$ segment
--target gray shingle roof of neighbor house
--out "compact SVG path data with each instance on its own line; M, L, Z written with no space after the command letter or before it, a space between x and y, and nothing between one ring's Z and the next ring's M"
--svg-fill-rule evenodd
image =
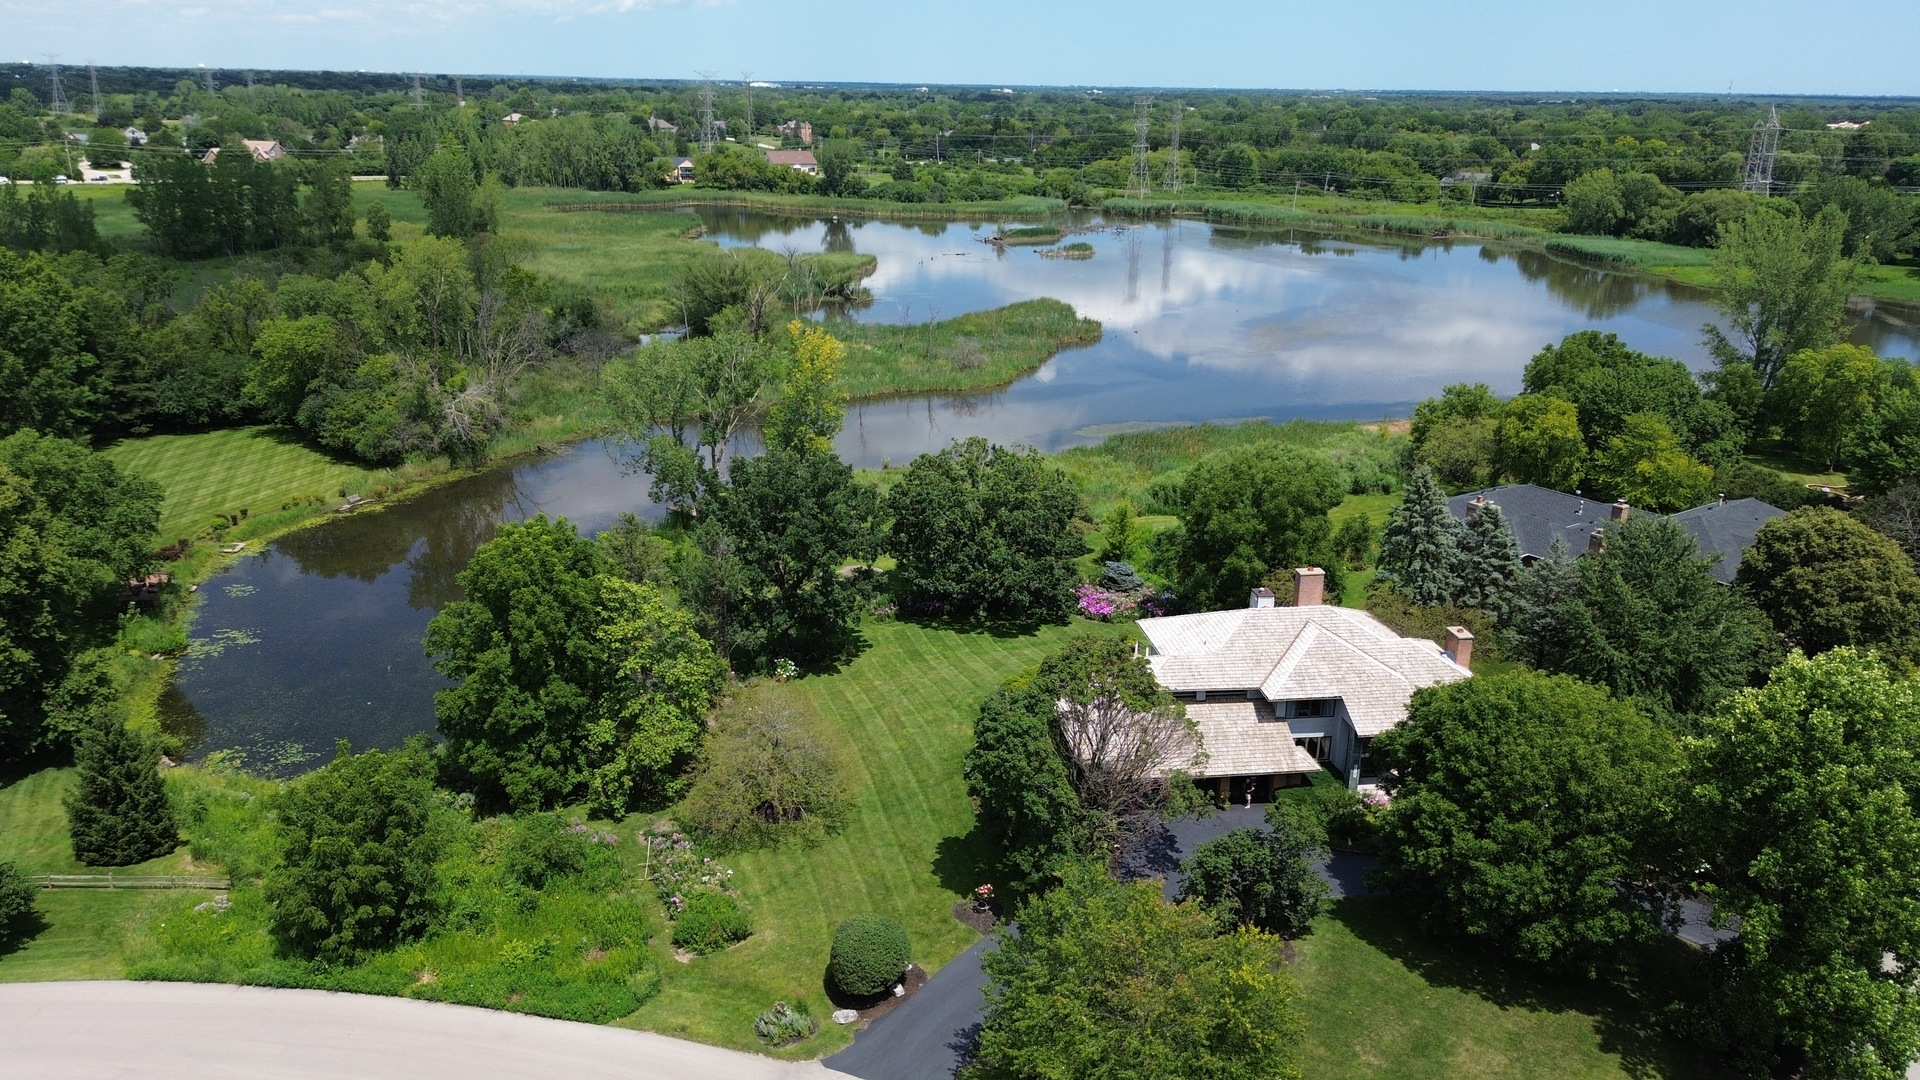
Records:
M1379 734L1403 721L1411 695L1420 688L1467 678L1470 672L1458 665L1435 642L1402 637L1364 611L1324 605L1298 607L1255 607L1139 620L1150 647L1148 661L1160 683L1175 692L1243 693L1254 689L1265 702L1341 698L1356 733L1363 738ZM1208 753L1216 752L1215 742L1206 740ZM1259 717L1248 714L1235 727ZM1210 710L1193 713L1197 722ZM1213 706L1212 700L1189 707Z
M1572 556L1587 552L1594 531L1604 530L1614 519L1615 505L1528 484L1515 484L1460 494L1448 500L1449 510L1462 521L1468 517L1477 498L1501 507L1524 558L1532 559L1547 556L1555 539L1563 540ZM1671 519L1694 536L1702 555L1717 558L1712 575L1724 584L1732 583L1744 550L1751 545L1760 526L1786 512L1752 497L1708 504L1672 515ZM1632 510L1630 515L1660 517L1643 511Z

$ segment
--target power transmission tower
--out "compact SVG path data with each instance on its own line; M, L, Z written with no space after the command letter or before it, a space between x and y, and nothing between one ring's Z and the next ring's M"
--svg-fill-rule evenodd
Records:
M250 69L244 73L245 85L250 104L255 103L257 96L255 93L254 80L254 74Z
M754 133L752 91L752 73L748 71L742 71L745 101L745 133L750 143Z
M1184 109L1183 102L1178 100L1173 103L1173 118L1170 128L1167 163L1163 180L1163 189L1170 191L1180 191L1183 181L1183 171L1181 167L1180 154L1181 127Z
M212 94L216 92L216 88L214 72L211 68L203 68L204 84L208 93Z
M456 75L453 78L456 94L456 105L463 108L465 104L463 85L461 77Z
M68 111L69 105L62 86L57 58L57 54L44 54L48 58L50 69L51 99L50 107L53 114L57 116Z
M1130 198L1146 198L1151 190L1148 155L1148 136L1150 121L1151 96L1136 97L1136 114L1133 175L1127 193Z
M98 120L103 112L102 98L98 83L97 72L93 64L89 62L88 67L94 118Z
M707 71L695 71L703 80L701 95L701 117L700 146L702 153L711 153L713 148L714 119L713 112L713 87L712 83L715 73Z
M412 94L415 108L423 108L423 92L421 82L421 77L418 73L412 74Z
M1767 120L1756 122L1745 164L1743 191L1770 196L1773 172L1781 129L1776 107L1770 107Z

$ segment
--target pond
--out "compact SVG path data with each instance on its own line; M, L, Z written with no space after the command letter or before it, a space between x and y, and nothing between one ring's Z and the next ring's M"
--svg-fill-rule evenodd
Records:
M1058 297L1106 326L1102 342L1062 354L1028 377L1000 390L871 401L851 408L838 450L856 466L898 465L968 434L1052 450L1147 426L1260 417L1377 418L1400 415L1450 382L1485 381L1502 394L1516 393L1527 357L1570 331L1592 327L1616 332L1633 347L1705 366L1699 328L1715 314L1699 290L1477 242L1367 241L1305 233L1259 233L1185 221L1116 226L1089 219L1074 239L1095 247L1091 260L1047 259L1030 249L988 246L992 224L830 221L703 209L709 236L726 246L757 245L778 251L853 250L878 256L870 303L822 317L917 323L1040 296ZM595 532L627 510L652 518L645 478L624 475L614 447L588 442L556 455L520 460L377 512L361 513L284 537L210 581L192 634L195 644L162 704L163 723L189 740L196 755L232 749L262 773L289 773L320 763L342 737L357 747L390 746L433 727L432 694L444 684L420 650L426 622L459 592L453 578L499 524L547 512ZM1885 354L1920 358L1920 331L1900 311L1858 311L1854 338Z

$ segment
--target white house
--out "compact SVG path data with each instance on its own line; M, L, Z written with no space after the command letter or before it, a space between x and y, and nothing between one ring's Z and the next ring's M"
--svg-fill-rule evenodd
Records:
M1329 768L1355 789L1376 779L1368 748L1371 739L1402 722L1415 690L1468 678L1473 636L1462 627L1450 627L1446 646L1400 635L1364 611L1323 604L1324 570L1312 567L1295 569L1295 604L1278 607L1270 589L1254 590L1247 608L1139 620L1147 642L1146 657L1158 681L1184 704L1200 733L1207 760L1192 773L1224 798L1268 800L1276 788L1302 785L1315 772Z

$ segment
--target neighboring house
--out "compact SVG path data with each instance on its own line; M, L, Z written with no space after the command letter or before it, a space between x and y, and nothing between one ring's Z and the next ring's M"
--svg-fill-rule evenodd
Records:
M673 166L673 173L677 183L693 183L695 178L693 161L689 158L683 157L674 159Z
M1440 184L1442 188L1463 184L1475 187L1484 184L1491 183L1493 173L1484 171L1461 170L1447 177L1441 179Z
M818 163L813 153L808 150L766 150L768 161L774 165L786 166L809 175L818 175Z
M512 112L503 117L501 121L505 126L513 126L519 124L527 118L519 112Z
M1139 620L1148 644L1146 656L1158 681L1183 703L1199 731L1206 760L1191 772L1203 786L1226 798L1270 800L1274 789L1302 785L1315 773L1329 768L1355 789L1376 779L1368 747L1372 738L1402 722L1415 690L1468 678L1473 638L1464 628L1449 627L1447 646L1401 636L1364 611L1323 604L1324 570L1311 567L1294 570L1295 605L1277 607L1271 590L1255 589L1246 608Z
M649 117L647 122L650 130L658 132L677 132L677 127L673 124L657 117Z
M247 139L241 141L256 162L270 162L286 157L286 150L277 140L257 140ZM216 147L207 151L201 160L206 164L214 164L221 149Z
M1860 122L1855 122L1847 120L1825 124L1829 130L1836 130L1853 131L1861 129L1869 125L1872 121Z
M1625 503L1605 503L1528 484L1518 483L1455 496L1447 502L1454 516L1463 522L1488 503L1499 505L1518 543L1522 560L1528 564L1548 554L1555 539L1562 541L1570 555L1578 555L1603 546L1606 526L1626 522L1633 510ZM1754 498L1745 498L1730 501L1722 500L1672 515L1670 519L1694 536L1701 555L1716 559L1712 572L1717 581L1731 585L1745 549L1751 546L1760 526L1786 512Z
M813 140L813 131L810 121L796 120L791 120L776 126L776 133L783 137L792 137L804 144L810 146Z
M146 132L133 125L122 129L122 134L130 147L144 147L150 138Z

